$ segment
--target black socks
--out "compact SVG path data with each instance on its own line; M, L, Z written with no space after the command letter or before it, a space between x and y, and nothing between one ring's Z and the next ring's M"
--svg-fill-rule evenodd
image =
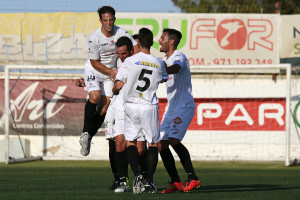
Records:
M151 145L148 149L146 161L147 163L147 181L149 181L153 182L153 176L155 172L157 166L158 160L158 148L156 147L151 147Z
M118 172L116 166L115 160L116 150L116 145L114 140L109 140L109 159L112 171L112 172L114 175L115 180L118 180L119 179Z
M138 157L139 157L137 147L135 145L131 145L127 147L127 149L128 163L129 163L132 170L134 174L135 177L139 172L139 168Z
M199 179L198 178L195 173L194 170L191 160L189 152L184 145L180 142L174 146L173 147L173 148L179 157L180 159L180 161L183 166L185 170L188 175L188 179L193 180Z
M161 151L160 150L160 155L161 157L165 167L168 173L171 178L171 182L180 182L180 180L176 167L174 158L169 148L168 146L168 148Z
M90 133L91 126L92 126L95 115L97 104L94 104L92 103L88 100L86 103L85 108L84 119L84 123L83 132L88 132Z

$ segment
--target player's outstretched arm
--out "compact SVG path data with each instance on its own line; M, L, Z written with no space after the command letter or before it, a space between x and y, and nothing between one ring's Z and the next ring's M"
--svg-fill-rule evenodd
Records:
M172 65L168 67L166 67L166 70L168 74L175 74L179 72L181 68L182 67L178 64L173 64L175 65Z

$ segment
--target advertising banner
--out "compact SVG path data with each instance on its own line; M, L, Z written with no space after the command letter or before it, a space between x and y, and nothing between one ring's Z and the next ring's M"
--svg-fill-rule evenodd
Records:
M161 57L165 55L159 52L159 45L158 41L162 33L164 28L174 28L181 31L182 37L178 49L184 52L187 56L191 65L204 65L217 64L226 65L235 64L239 65L252 64L279 64L279 48L280 44L279 23L280 15L274 14L179 14L153 13L117 13L116 25L127 29L129 33L136 34L140 28L145 27L149 28L153 32L154 38L154 44L151 50L155 56ZM96 13L64 13L50 13L46 14L30 13L8 14L0 14L0 64L13 63L24 63L33 64L37 63L56 64L74 64L83 65L87 57L87 39L90 34L100 26L99 18Z
M300 66L300 26L299 22L300 18L300 15L287 15L285 16L281 16L281 43L280 54L281 62L284 63L290 63L293 65Z
M64 136L80 134L83 126L84 110L87 94L83 88L76 87L73 80L18 80L10 79L10 86L15 85L10 94L10 109L11 113L10 124L10 128L11 134L15 134L18 130L23 135L60 135ZM2 78L0 82L0 93L2 98L0 108L0 126L4 131L4 82Z
M87 94L83 88L76 87L73 80L15 80L11 79L9 85L14 85L10 97L10 104L11 116L10 120L11 134L15 134L18 129L23 135L59 135L63 136L74 135L79 135L82 131L84 115L84 110ZM228 131L281 131L285 130L285 98L280 98L195 98L196 106L196 113L188 130L204 130L213 131L217 130ZM4 131L4 82L2 78L0 81L0 95L2 99L0 105L0 128ZM164 98L160 98L159 107L159 116L161 121L168 101ZM181 116L177 116L177 122L182 122Z

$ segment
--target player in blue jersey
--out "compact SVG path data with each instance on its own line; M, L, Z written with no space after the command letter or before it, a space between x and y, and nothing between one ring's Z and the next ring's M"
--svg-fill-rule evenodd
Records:
M176 49L182 36L180 32L174 29L164 29L161 38L159 39L160 51L165 53L165 57L163 59L167 65L166 71L169 75L169 80L165 83L167 88L167 92L168 108L163 117L160 129L160 136L161 140L159 144L159 149L162 160L167 171L171 179L171 183L167 189L162 191L162 193L171 193L177 191L182 191L187 192L195 188L200 186L200 182L194 171L189 152L185 146L181 142L185 135L188 127L194 115L196 106L193 98L192 91L191 76L189 63L187 57L181 52ZM169 148L170 144L179 157L182 164L188 176L188 180L184 188L182 182L179 177L175 164L174 158Z

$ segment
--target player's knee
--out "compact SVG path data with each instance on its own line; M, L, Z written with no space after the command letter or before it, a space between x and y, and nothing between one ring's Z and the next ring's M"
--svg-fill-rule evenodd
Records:
M143 155L143 150L142 149L138 149L138 155L141 156Z
M116 146L116 150L117 152L121 152L125 151L126 147L126 144L124 135L119 135L115 137Z
M158 142L157 147L158 145L158 150L161 151L167 149L169 144L167 140L160 140L162 141Z
M116 150L117 152L121 152L125 151L126 145L125 146L125 141L120 142L116 143Z
M144 145L142 144L137 144L137 147L139 156L143 155L144 149Z
M95 91L89 93L89 100L91 103L98 104L98 103L100 99L100 94L97 92L93 92Z
M101 108L101 110L100 114L103 115L106 113L110 104L110 100L109 98L105 96L101 96L100 102L102 110Z

